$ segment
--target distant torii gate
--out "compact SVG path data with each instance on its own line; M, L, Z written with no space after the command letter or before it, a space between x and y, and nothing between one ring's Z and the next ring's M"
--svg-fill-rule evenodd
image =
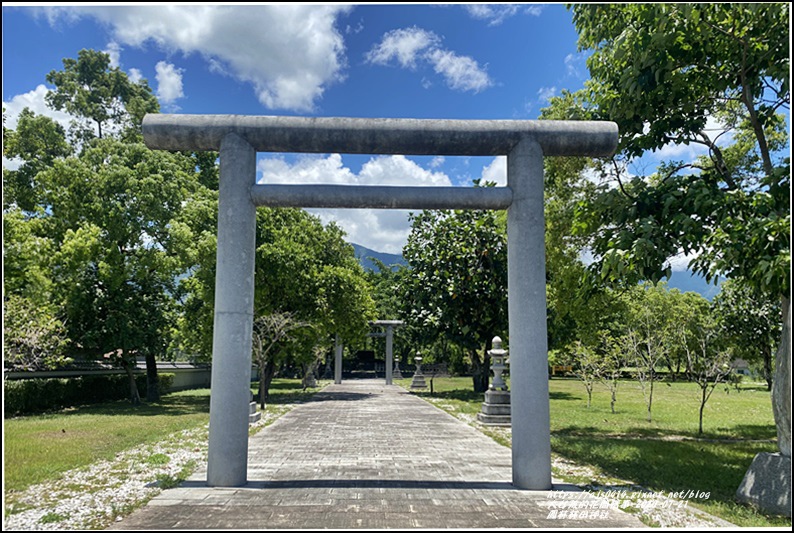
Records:
M404 322L399 320L379 320L370 323L372 325L381 327L385 327L386 331L383 333L370 333L369 336L383 336L386 338L385 357L385 382L388 386L393 384L393 334L395 329L405 324Z
M145 145L155 150L220 151L220 177L215 304L207 482L209 486L241 486L247 483L248 413L253 319L256 206L409 209L508 209L508 312L511 361L512 443L513 484L519 488L542 490L551 489L550 424L547 363L543 156L609 156L615 151L618 139L617 125L610 122L558 121L372 119L150 114L143 119ZM256 151L281 152L433 155L507 155L507 187L405 187L321 185L256 185Z

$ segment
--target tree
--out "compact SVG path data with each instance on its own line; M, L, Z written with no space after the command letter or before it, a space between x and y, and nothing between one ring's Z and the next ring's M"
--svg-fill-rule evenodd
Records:
M703 417L705 405L716 387L730 375L732 369L730 365L731 353L721 338L718 327L712 316L708 307L703 307L698 314L695 325L680 324L678 330L682 343L685 348L687 360L687 374L690 380L698 384L700 391L699 421L698 436L703 434Z
M628 158L673 143L703 145L709 154L693 162L667 162L648 180L633 178L627 185L618 173L617 189L605 190L587 207L584 226L595 235L594 249L599 258L593 269L605 278L626 277L655 280L669 274L668 258L680 252L695 255L689 267L711 278L721 275L730 279L741 278L769 299L781 301L782 323L772 398L780 450L784 456L791 456L790 337L790 164L786 126L781 110L790 109L789 4L667 4L579 5L573 8L580 48L593 51L587 62L593 79L587 86L589 100L597 106L600 117L617 121L621 132L620 151ZM708 118L716 119L734 137L723 143L706 129Z
M597 353L592 349L582 344L582 341L575 341L574 346L572 366L575 374L584 385L587 393L587 409L591 407L593 387L598 380L601 361Z
M670 310L668 294L664 285L656 286L647 285L637 286L626 293L630 316L623 339L625 348L636 367L636 372L646 401L648 422L652 422L652 410L654 387L657 377L657 368L667 356L670 339L671 328L675 319L669 314Z
M253 354L262 353L279 330L282 334L266 355L264 379L260 379L260 396L267 398L269 384L280 369L287 365L301 365L314 362L316 345L329 349L337 333L347 343L354 343L363 338L374 315L374 306L363 270L357 261L352 247L343 240L344 232L334 224L323 226L318 218L300 209L280 209L258 208L257 219L254 314L263 348ZM198 203L189 208L190 215L178 224L183 241L193 241L197 245L184 258L191 274L181 285L184 316L180 321L179 341L181 350L209 359L211 355L216 251L217 240L213 228L217 213L217 194L205 191ZM280 321L281 327L264 327L268 321L279 317L289 319Z
M68 341L63 323L56 317L48 306L41 306L28 299L12 293L3 300L4 330L4 360L14 368L29 371L58 369L72 360L65 355L65 347Z
M708 155L691 162L667 162L652 177L627 179L619 164L613 166L618 188L604 187L583 213L583 224L595 237L592 244L599 258L594 267L603 278L646 279L656 281L669 272L668 259L680 252L697 255L689 266L710 278L720 275L744 280L768 298L781 300L785 309L789 308L790 274L790 162L786 155L787 137L780 109L787 109L790 101L788 44L789 4L631 4L627 5L578 5L573 8L580 48L592 51L588 64L592 78L587 87L587 98L595 107L597 117L617 121L621 133L619 151L624 158L636 157L671 143L700 145L708 148ZM725 126L717 136L705 128L710 117Z
M19 115L15 131L6 129L4 112L3 153L6 158L19 158L23 163L15 170L3 169L3 207L4 211L14 206L25 212L33 212L40 206L38 197L39 193L35 175L53 164L54 160L68 157L72 152L71 146L67 143L65 133L60 125L50 118L43 115L36 115L26 107Z
M158 398L155 357L166 348L175 281L181 271L171 223L196 185L190 159L178 154L151 151L141 144L102 139L87 145L79 156L57 161L48 169L36 175L42 186L42 204L47 206L48 213L44 220L44 231L58 246L52 257L55 290L64 307L72 351L86 355L118 354L119 361L128 371L133 401L136 396L132 371L134 356L146 356L148 381L147 397L151 402Z
M278 352L281 344L289 341L292 332L301 328L310 327L309 323L296 320L291 313L277 312L257 317L253 325L253 340L254 362L258 365L259 379L259 400L261 409L265 409L270 383L273 378L278 359Z
M140 139L139 129L145 114L159 112L159 103L145 80L133 84L126 74L117 67L110 67L110 55L100 51L83 49L78 54L78 59L67 58L63 60L63 70L50 72L46 77L47 81L55 86L55 90L48 93L45 98L48 105L54 109L61 110L92 123L97 129L84 125L75 124L74 133L76 138L84 141L95 137L102 138L106 136L108 128L116 128L122 136Z
M411 217L412 227L403 255L410 267L410 275L405 277L400 290L405 307L404 313L408 321L438 336L444 336L466 350L472 367L474 390L482 393L488 388L489 358L487 354L493 336L506 330L507 261L505 232L498 230L496 215L493 211L424 211Z
M723 335L728 338L734 349L734 355L750 361L762 360L763 372L769 390L771 390L773 370L772 365L775 348L779 338L781 328L778 319L781 313L778 302L767 299L740 279L725 281L720 288L720 292L714 299L714 310Z

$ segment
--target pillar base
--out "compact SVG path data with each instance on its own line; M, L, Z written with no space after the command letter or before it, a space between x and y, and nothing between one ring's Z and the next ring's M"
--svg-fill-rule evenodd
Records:
M755 457L747 471L736 495L738 501L752 505L766 512L791 517L791 458L778 453L759 453Z
M477 419L481 424L489 426L498 426L511 427L511 416L510 395L510 391L494 390L488 390L485 394L485 401L482 405L482 411L477 414Z

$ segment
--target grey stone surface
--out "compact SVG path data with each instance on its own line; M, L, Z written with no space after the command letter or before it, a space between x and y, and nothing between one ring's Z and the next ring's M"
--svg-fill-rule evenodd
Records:
M507 216L508 260L508 307L512 417L513 483L522 488L541 490L551 488L550 409L549 404L547 339L543 152L538 144L525 140L513 149L507 159L508 186L513 189L514 197Z
M207 487L203 470L177 488L167 490L110 529L316 529L507 528L555 527L642 528L640 520L613 507L572 519L553 518L553 504L560 491L576 491L571 485L554 484L554 492L519 490L511 484L511 452L471 427L396 386L387 386L380 380L351 380L316 394L313 401L297 407L250 439L247 486L233 488ZM578 493L591 509L599 508L604 501L585 493Z
M272 207L345 208L402 209L507 209L512 202L512 190L506 187L480 188L450 187L365 186L343 185L320 185L258 184L251 187L251 196L256 205Z
M506 155L525 138L538 142L546 156L609 156L616 150L618 139L618 128L614 122L538 120L459 120L321 117L146 114L142 126L144 141L149 148L171 150L218 150L221 141L229 132L238 134L258 151L269 152L396 154L431 155Z
M791 458L779 453L759 453L755 457L742 482L736 494L738 500L762 509L768 512L791 517Z
M209 483L218 486L235 486L245 484L246 466L252 344L254 283L254 254L256 230L256 209L247 191L256 179L256 152L244 139L232 133L224 137L220 152L220 180L218 218L217 262L213 338L213 367L211 375L210 422L209 437Z

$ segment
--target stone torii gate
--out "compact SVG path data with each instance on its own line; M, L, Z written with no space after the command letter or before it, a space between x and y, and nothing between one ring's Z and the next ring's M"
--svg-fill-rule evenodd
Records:
M367 336L376 337L385 337L386 341L385 352L385 384L389 385L393 385L393 338L394 330L399 327L404 325L404 322L400 320L378 320L370 323L371 325L385 328L386 332L376 333L371 333Z
M209 486L237 487L247 483L248 413L254 294L255 210L257 206L337 208L428 209L508 209L508 305L512 396L512 483L519 488L539 490L551 489L550 427L545 286L544 197L543 156L609 156L615 151L618 139L617 125L610 122L566 121L449 120L279 117L265 116L149 114L143 120L144 143L151 149L220 151L220 179L215 304L207 482ZM353 186L337 185L256 185L256 151L273 152L507 156L507 187L489 188Z

